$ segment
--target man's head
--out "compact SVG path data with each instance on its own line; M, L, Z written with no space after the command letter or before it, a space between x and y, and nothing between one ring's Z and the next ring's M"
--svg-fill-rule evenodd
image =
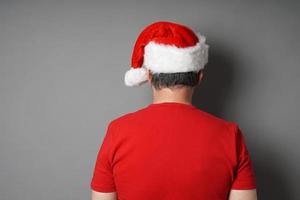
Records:
M193 72L198 72L204 68L208 61L208 50L209 46L206 43L206 37L198 32L195 33L192 29L182 24L172 22L160 21L151 24L142 31L138 37L135 43L132 55L131 64L131 68L126 72L124 81L126 86L139 86L146 82L147 82L147 69L154 73L153 74L152 80L154 87L158 89L165 86L176 88L181 87L180 85L191 87L195 86L195 81L197 80L197 76Z
M153 92L153 100L157 102L166 101L170 101L191 102L192 98L195 87L202 81L203 75L203 69L197 72L192 71L188 72L165 73L152 73L149 69L146 71L147 77L147 81L151 87Z

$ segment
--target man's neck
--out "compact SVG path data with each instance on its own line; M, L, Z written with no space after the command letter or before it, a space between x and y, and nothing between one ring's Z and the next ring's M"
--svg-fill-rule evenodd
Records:
M192 102L193 88L188 87L184 87L182 88L171 89L169 88L164 88L159 90L155 90L153 87L153 103L171 102L175 102L188 104L192 104Z

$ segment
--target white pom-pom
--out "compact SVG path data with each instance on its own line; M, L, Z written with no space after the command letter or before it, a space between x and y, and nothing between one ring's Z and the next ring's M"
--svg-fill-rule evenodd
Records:
M125 77L124 81L126 86L139 86L146 82L147 80L147 70L143 67L139 68L135 68L131 67L132 68L125 73Z

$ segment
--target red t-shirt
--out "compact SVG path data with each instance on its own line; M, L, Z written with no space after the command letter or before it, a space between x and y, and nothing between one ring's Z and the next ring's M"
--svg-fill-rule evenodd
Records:
M117 192L118 200L227 200L230 189L256 189L255 175L249 153L246 146L244 137L237 123L224 120L188 104L175 102L163 102L161 103L153 103L143 108L119 117L111 121L108 127L96 160L94 171L90 186L94 191L103 192Z

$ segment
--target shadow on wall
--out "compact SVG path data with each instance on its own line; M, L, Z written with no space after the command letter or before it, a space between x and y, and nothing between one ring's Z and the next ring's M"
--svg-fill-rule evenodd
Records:
M291 191L288 187L290 184L286 178L285 180L284 172L282 171L283 167L282 166L282 162L274 152L272 152L272 147L269 145L257 145L255 142L254 149L256 149L257 155L253 158L253 162L255 171L257 177L258 191L258 195L259 199L263 200L267 199L280 200L296 200ZM264 131L260 132L264 134L268 134Z
M210 55L209 62L205 69L204 74L203 81L194 92L193 100L193 104L199 108L205 111L220 117L224 115L224 110L226 107L226 102L236 86L234 85L235 67L234 58L231 56L224 56L228 54L223 48L210 50ZM292 200L291 192L287 186L290 185L284 179L284 175L278 166L281 162L274 152L271 151L272 148L267 148L268 141L252 141L253 146L251 149L256 150L251 155L256 176L257 182L257 187L258 199L265 200L269 199L276 200ZM261 130L261 134L267 134L268 130ZM251 135L250 131L247 135Z
M194 93L193 98L193 104L198 107L201 108L207 112L211 113L217 116L220 116L224 113L222 108L226 108L226 104L227 96L230 95L231 89L233 85L234 67L233 58L229 57L225 57L226 53L219 52L214 50L215 51L210 50L209 57L209 62L204 70L204 74L202 82L197 87Z

